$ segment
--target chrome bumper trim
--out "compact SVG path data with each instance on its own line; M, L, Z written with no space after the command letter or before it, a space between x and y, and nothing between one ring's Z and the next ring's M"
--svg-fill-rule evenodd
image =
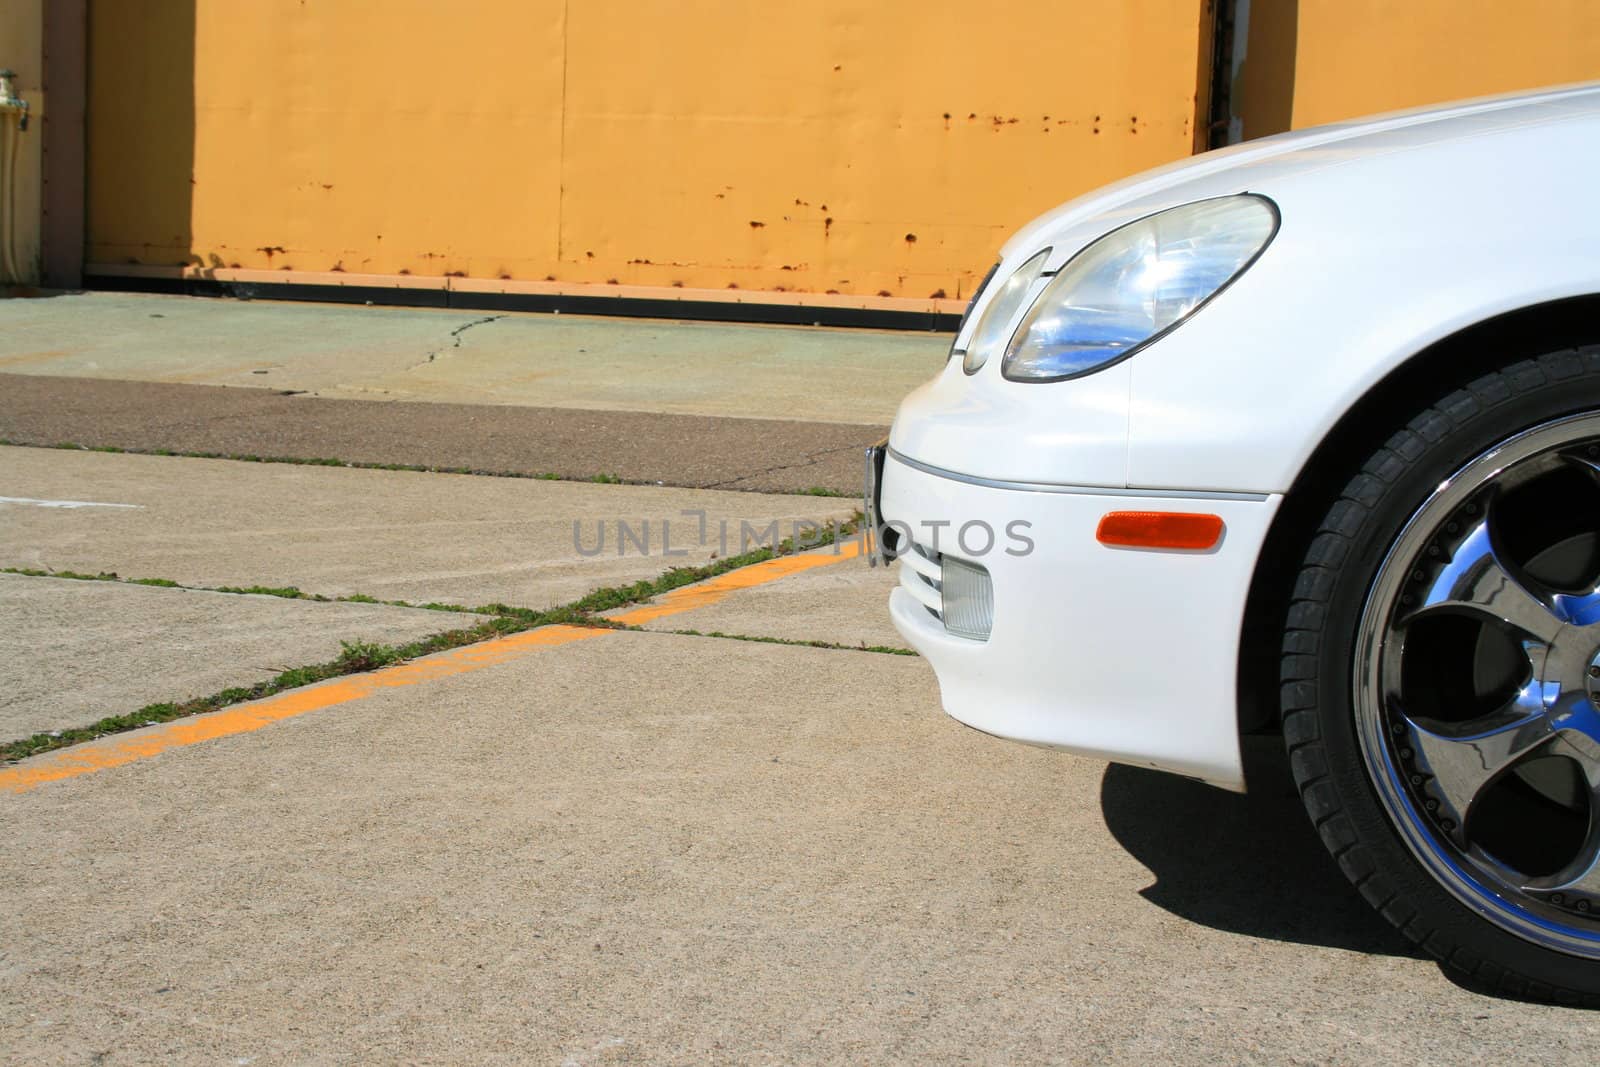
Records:
M908 457L884 444L885 453L900 463L927 474L981 487L1018 491L1134 498L1148 498L1214 500L1230 500L1248 502L1265 502L1271 494L1227 491L1081 486L992 479L965 474L934 466ZM881 482L881 460L877 476Z
M864 462L863 508L863 534L869 566L887 565L894 559L884 544L882 535L881 496L883 470L888 446L888 437L865 449Z

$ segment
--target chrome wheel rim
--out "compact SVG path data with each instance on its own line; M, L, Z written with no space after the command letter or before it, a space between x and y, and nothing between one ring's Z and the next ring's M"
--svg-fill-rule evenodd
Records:
M1483 917L1531 942L1585 958L1600 958L1600 415L1580 415L1543 423L1482 453L1437 488L1411 517L1380 567L1363 610L1355 645L1353 702L1361 753L1380 799L1412 854L1452 894Z

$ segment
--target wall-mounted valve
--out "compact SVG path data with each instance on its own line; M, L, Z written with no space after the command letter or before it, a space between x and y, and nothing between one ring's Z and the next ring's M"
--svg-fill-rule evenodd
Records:
M18 95L14 85L15 73L7 68L6 70L0 70L0 112L16 112L19 132L27 132L29 117L29 103Z

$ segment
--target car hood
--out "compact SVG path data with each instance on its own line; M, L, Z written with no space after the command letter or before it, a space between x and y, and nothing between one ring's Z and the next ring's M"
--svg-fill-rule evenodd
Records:
M1441 142L1468 139L1510 127L1600 113L1600 83L1588 83L1525 93L1504 94L1437 107L1419 108L1271 136L1203 154L1148 171L1101 188L1039 216L1016 233L1001 250L1002 272L1048 244L1057 249L1045 269L1052 272L1089 240L1121 223L1180 203L1247 190L1269 192L1275 182L1371 156L1413 150Z

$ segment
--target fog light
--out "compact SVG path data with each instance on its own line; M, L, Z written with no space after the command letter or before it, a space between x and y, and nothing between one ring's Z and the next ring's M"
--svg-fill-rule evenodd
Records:
M945 628L950 634L985 642L991 634L993 621L993 592L992 581L987 571L980 566L945 555L942 560L942 615Z

